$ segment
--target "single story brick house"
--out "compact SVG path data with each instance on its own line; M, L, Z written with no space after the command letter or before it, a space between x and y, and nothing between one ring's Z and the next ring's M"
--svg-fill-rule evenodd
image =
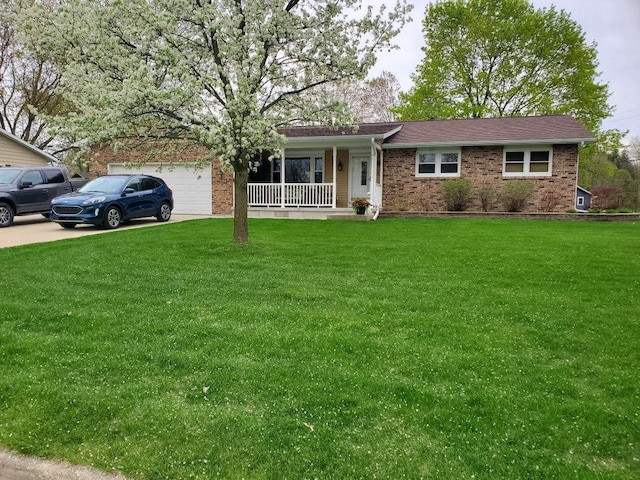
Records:
M319 126L297 127L282 130L288 141L278 158L269 161L266 156L256 171L251 172L248 189L250 216L300 217L315 214L319 216L342 211L350 211L353 198L368 197L372 205L371 211L445 211L442 193L443 182L458 178L468 179L472 185L472 201L467 211L482 211L478 190L482 188L496 193L489 207L492 211L504 210L497 199L506 182L527 181L533 192L523 211L528 212L554 211L563 212L576 206L576 197L579 145L596 141L594 136L571 116L537 116L361 124L356 131L345 129L334 130ZM233 210L233 184L231 174L224 172L216 162L201 172L190 167L199 153L195 150L177 157L158 157L133 169L161 175L174 191L177 213L230 214ZM127 171L126 163L139 162L144 154L135 151L115 153L105 148L95 151L89 166L92 176Z
M0 166L25 167L34 167L50 165L58 161L55 157L43 151L5 130L0 127Z

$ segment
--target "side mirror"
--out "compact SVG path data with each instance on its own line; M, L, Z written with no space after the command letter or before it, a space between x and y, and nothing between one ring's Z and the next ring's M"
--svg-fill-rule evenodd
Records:
M127 195L130 194L135 193L135 190L132 188L126 188L123 193L125 194L123 195Z
M19 186L21 189L30 188L33 186L33 183L29 181L22 181Z

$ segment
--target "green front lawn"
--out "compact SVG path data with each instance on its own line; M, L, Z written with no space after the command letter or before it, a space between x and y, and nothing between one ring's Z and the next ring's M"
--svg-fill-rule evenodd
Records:
M142 479L232 478L269 479L433 478L438 479L484 478L631 479L640 478L640 225L636 223L603 223L413 219L370 222L252 220L252 242L242 247L231 243L232 220L201 220L0 250L2 293L0 304L0 445L28 454L65 459Z

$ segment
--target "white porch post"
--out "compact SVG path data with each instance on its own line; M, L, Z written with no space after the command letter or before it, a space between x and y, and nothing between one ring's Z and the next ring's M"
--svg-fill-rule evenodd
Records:
M332 208L336 209L337 201L337 146L333 145L333 166L332 170L333 172L333 176L332 183L333 181L332 194Z
M281 208L285 208L286 205L285 200L285 148L281 148L281 167L280 190L281 204Z

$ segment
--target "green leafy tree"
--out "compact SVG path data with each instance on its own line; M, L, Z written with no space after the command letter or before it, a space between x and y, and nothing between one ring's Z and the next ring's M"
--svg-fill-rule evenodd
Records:
M80 112L63 122L61 128L93 142L120 142L127 139L145 140L173 139L205 147L208 153L202 160L219 160L234 171L235 195L234 242L248 242L247 187L249 171L262 152L278 152L285 141L276 131L280 127L302 122L320 122L335 126L353 124L353 119L346 105L321 94L318 87L351 79L362 79L373 64L378 51L388 49L411 9L404 0L400 0L391 8L361 10L358 0L209 0L69 0L57 6L43 0L24 10L16 20L27 38L37 42L34 48L47 52L63 63L66 92Z
M401 95L401 104L397 111L400 118L406 120L560 114L570 114L579 120L595 134L601 134L602 141L616 144L620 141L615 131L599 133L601 121L613 112L608 103L608 87L598 82L596 46L587 44L581 27L563 10L559 11L553 7L536 9L526 0L447 0L429 4L423 24L425 37L424 58L413 77L414 86L410 92Z

